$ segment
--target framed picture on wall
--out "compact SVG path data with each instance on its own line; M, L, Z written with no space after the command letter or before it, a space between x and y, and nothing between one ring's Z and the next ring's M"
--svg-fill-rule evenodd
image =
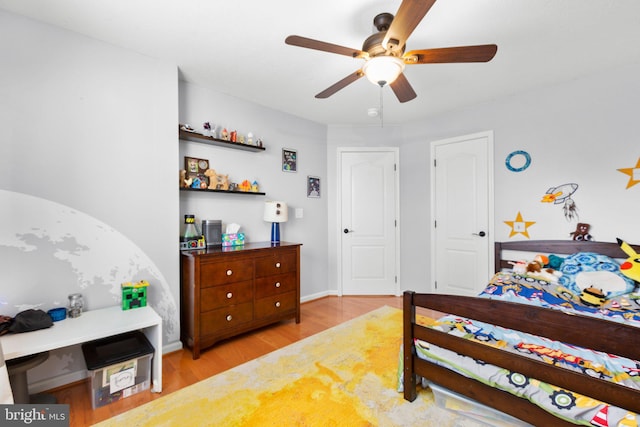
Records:
M307 197L312 198L320 198L320 178L315 176L307 176Z
M297 151L292 149L282 148L282 171L287 172L297 172L297 162L298 160L297 155Z

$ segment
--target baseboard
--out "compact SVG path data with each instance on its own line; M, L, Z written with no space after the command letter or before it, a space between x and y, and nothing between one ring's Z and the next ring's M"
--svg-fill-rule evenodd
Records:
M300 302L302 303L311 301L332 295L332 291L324 291L322 292L306 296L302 296Z

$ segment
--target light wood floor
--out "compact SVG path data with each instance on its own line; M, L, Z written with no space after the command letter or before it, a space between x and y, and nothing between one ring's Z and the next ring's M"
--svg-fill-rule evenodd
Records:
M144 392L93 410L86 380L51 391L56 397L59 403L70 405L70 426L88 426L116 415L231 368L354 318L385 305L402 309L402 298L389 296L378 297L376 296L350 297L327 297L301 304L301 323L297 324L292 320L279 323L220 343L201 353L201 357L194 361L189 350L185 349L164 355L163 360L163 393Z

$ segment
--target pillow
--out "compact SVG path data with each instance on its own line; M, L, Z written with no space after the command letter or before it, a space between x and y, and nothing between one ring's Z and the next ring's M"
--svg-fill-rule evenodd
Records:
M580 252L567 257L563 262L559 270L563 275L559 278L559 283L578 295L585 289L589 287L593 287L602 290L607 299L632 292L635 287L634 281L623 275L620 271L620 264L615 260L607 256L595 253L585 252Z

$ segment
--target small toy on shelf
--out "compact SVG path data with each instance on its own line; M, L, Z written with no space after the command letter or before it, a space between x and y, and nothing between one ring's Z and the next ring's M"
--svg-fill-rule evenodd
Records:
M257 181L255 179L251 185L251 191L254 192L258 192L259 190L259 186Z
M179 175L179 188L181 188L188 187L188 185L186 183L186 170L182 169L184 170L180 170Z
M229 134L226 128L223 128L222 132L221 133L221 139L227 141L229 141Z
M232 142L236 142L237 140L237 131L235 130L230 132L230 141Z
M122 292L122 310L126 310L147 306L147 289L149 284L146 280L142 280L136 283L126 282L121 284Z
M238 190L240 191L244 191L246 192L251 190L251 185L250 181L246 180L243 180L238 186Z
M219 189L222 190L228 191L229 190L230 182L229 184L228 174L224 175L219 175L218 178L219 181L218 186Z
M209 182L208 189L215 189L217 188L218 176L215 170L213 169L207 169L204 174L205 176L209 178Z
M213 126L209 123L211 122L205 122L203 125L203 130L204 128L203 135L208 136L215 137L215 125Z
M201 188L201 183L202 181L200 177L198 176L194 177L193 176L193 180L191 184L191 188Z

